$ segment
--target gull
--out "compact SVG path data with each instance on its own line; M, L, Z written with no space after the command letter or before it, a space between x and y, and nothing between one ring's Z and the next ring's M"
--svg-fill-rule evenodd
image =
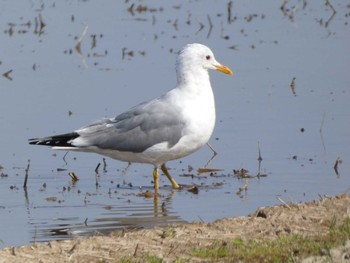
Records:
M233 74L229 68L221 64L216 60L212 51L205 45L196 43L188 44L179 52L176 63L177 83L175 88L157 98L142 103L115 117L103 119L69 133L38 138L29 139L29 144L49 146L53 149L97 153L115 159L131 163L148 163L154 166L153 173L154 191L158 191L159 185L158 180L160 168L175 189L180 187L169 173L165 165L169 161L181 158L193 153L208 143L214 128L216 118L214 97L210 81L208 70L217 70L226 74Z

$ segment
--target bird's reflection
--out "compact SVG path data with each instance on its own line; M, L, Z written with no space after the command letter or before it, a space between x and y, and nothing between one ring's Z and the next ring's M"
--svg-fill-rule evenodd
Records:
M35 237L33 237L35 241L44 241L64 239L70 239L79 236L90 236L97 233L102 234L108 234L115 231L124 230L150 228L157 226L164 226L176 223L181 223L186 222L172 209L172 199L176 192L182 190L175 190L168 186L164 186L157 192L153 192L153 189L147 190L153 196L140 196L134 195L135 199L130 197L131 202L125 203L114 206L100 206L98 210L98 215L93 219L79 217L69 218L61 218L54 220L57 222L48 226L44 224L34 226L35 230Z

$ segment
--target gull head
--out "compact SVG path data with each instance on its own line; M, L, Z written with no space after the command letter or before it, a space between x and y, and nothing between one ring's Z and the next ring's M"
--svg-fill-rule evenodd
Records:
M186 71L194 72L203 71L203 70L207 71L210 69L219 71L223 73L232 75L234 73L228 67L223 65L216 60L212 51L206 46L198 43L192 44L187 44L179 53L177 61L177 70L178 74L182 75Z

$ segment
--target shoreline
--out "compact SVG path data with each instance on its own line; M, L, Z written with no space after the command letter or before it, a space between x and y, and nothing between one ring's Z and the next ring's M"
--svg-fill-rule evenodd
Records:
M8 247L0 250L0 262L123 262L206 262L206 258L196 255L195 251L213 246L213 244L225 244L237 240L244 242L274 240L284 236L297 235L308 237L326 235L334 221L338 225L343 223L350 215L350 195L342 194L332 197L324 196L317 200L304 203L290 203L269 207L261 208L249 215L240 217L221 219L211 223L189 223L163 227L156 227L152 229L130 230L118 231L106 236L95 236L70 240L56 241L29 244L18 247ZM350 241L348 245L339 249L343 251L340 256L345 258L344 253L348 253L349 258L342 262L350 262ZM223 257L216 260L223 262L228 258ZM331 258L334 262L338 262L335 258ZM304 261L308 262L323 262L321 261ZM160 261L148 260L152 258Z

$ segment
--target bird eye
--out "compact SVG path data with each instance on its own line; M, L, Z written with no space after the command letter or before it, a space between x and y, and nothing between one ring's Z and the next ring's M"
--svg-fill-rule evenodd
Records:
M208 60L210 60L211 56L210 58L210 55L207 55L206 58Z

